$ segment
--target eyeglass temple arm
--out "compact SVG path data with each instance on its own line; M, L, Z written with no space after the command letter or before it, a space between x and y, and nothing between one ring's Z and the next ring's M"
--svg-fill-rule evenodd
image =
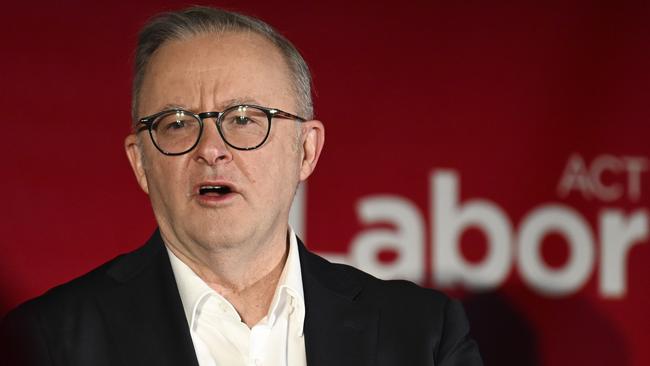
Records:
M301 122L306 122L306 119L303 118L299 116L291 114L290 113L275 109L269 111L273 117L277 117L289 119L297 120Z

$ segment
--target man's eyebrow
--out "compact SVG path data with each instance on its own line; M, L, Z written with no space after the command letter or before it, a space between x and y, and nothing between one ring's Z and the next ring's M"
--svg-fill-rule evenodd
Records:
M179 105L181 104L175 104L169 103L164 105L163 105L161 109L160 109L161 111L168 110L179 109L188 110L192 110L185 106Z
M223 101L224 102L219 103L221 110L223 110L233 106L240 105L261 105L255 98L249 97L242 97L240 98L235 98ZM162 106L161 111L166 110L181 109L189 111L192 111L197 113L202 111L197 111L193 108L184 105L172 103L168 103Z
M235 98L228 100L224 101L221 105L222 105L224 109L230 107L237 105L248 105L252 104L255 105L259 105L259 103L255 98L249 97L243 97L239 98Z

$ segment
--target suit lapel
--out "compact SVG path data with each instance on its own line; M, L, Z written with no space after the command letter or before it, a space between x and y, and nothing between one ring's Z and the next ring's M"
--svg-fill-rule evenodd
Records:
M124 365L146 365L169 366L176 365L199 366L167 253L157 230L144 247L119 259L106 273L118 284L98 296L98 303L121 359ZM363 280L354 276L306 250L303 243L298 241L306 309L304 331L308 366L346 365L355 366L371 365L375 362L379 312L378 307L356 300L364 286Z
M198 366L189 330L167 253L157 230L145 246L133 253L125 256L109 269L107 274L120 284L100 295L99 302L117 349L125 365L181 365Z
M306 310L304 331L307 360L308 366L331 365L350 365L358 366L374 364L379 316L379 311L376 307L355 300L363 289L364 284L362 280L348 275L348 271L341 271L338 267L307 251L300 241L299 246Z

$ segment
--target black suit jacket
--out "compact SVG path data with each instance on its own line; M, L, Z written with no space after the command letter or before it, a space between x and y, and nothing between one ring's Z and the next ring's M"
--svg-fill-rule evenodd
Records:
M160 235L157 231L143 247L131 253L120 256L87 274L20 306L5 317L0 330L1 364L88 366L147 365L198 366L187 323L169 259ZM308 366L343 365L434 365L441 366L482 364L476 344L468 335L469 327L461 306L441 293L421 288L407 281L382 281L349 266L333 264L306 250L303 244L299 243L306 311L304 331Z

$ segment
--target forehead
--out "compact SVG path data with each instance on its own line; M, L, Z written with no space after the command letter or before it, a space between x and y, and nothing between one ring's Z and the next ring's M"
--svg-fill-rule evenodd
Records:
M186 38L166 42L154 53L146 70L140 95L140 115L155 112L166 105L173 105L196 109L206 109L222 108L232 100L243 100L282 109L295 110L295 100L288 65L277 47L264 37L250 32L228 32L217 34L212 33L191 36Z

